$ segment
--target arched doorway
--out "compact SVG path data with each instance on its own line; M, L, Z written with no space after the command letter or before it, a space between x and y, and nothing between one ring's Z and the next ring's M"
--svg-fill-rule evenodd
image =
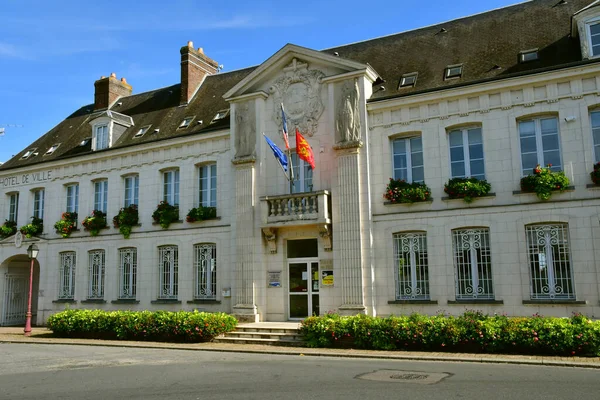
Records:
M15 255L3 261L0 265L0 326L17 326L25 324L29 286L30 260L27 255ZM39 279L39 264L37 260L34 261L34 275L32 295L32 312L33 316L32 321L36 321L38 299Z

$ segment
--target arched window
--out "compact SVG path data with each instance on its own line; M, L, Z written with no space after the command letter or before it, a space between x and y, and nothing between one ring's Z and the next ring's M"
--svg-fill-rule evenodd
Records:
M394 243L394 262L396 274L396 299L401 300L427 300L430 298L429 287L428 258L426 233L422 232L413 232L409 233L397 233L393 235Z
M195 299L216 299L217 285L217 259L216 244L212 243L204 243L194 245L195 287L195 291L194 295Z

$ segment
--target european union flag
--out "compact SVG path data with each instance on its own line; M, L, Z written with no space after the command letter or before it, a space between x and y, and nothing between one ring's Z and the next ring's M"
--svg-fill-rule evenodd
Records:
M272 150L275 157L280 164L282 168L286 173L288 169L288 160L286 154L274 143L263 133L263 135L265 138L268 144Z

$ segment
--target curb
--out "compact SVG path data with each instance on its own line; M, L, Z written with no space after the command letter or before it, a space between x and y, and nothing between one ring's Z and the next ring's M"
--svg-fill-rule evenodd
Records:
M372 359L412 361L447 362L522 365L531 365L555 367L562 367L596 369L600 369L600 363L592 362L563 361L553 360L537 360L521 358L497 358L477 356L473 357L466 357L458 355L456 357L448 356L404 355L400 354L396 355L369 353L348 353L316 351L312 350L306 353L302 347L295 351L289 350L248 349L243 345L235 345L237 348L213 347L193 347L185 344L174 346L157 342L147 342L153 344L106 342L85 342L67 339L54 339L50 341L35 341L26 339L10 338L12 339L0 338L0 343L23 344L68 345L105 347L126 348L157 349L195 351L237 353L256 354L285 355L297 356Z

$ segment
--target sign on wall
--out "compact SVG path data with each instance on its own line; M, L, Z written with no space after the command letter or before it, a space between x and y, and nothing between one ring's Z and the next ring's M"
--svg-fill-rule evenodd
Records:
M321 273L321 282L322 286L333 286L334 284L334 279L333 270L322 270Z
M42 171L44 172L26 173L28 174L17 175L1 178L0 179L0 188L7 188L14 187L22 185L40 183L48 181L52 179L51 171Z
M271 288L277 288L281 287L281 271L269 271L268 274L268 287Z

